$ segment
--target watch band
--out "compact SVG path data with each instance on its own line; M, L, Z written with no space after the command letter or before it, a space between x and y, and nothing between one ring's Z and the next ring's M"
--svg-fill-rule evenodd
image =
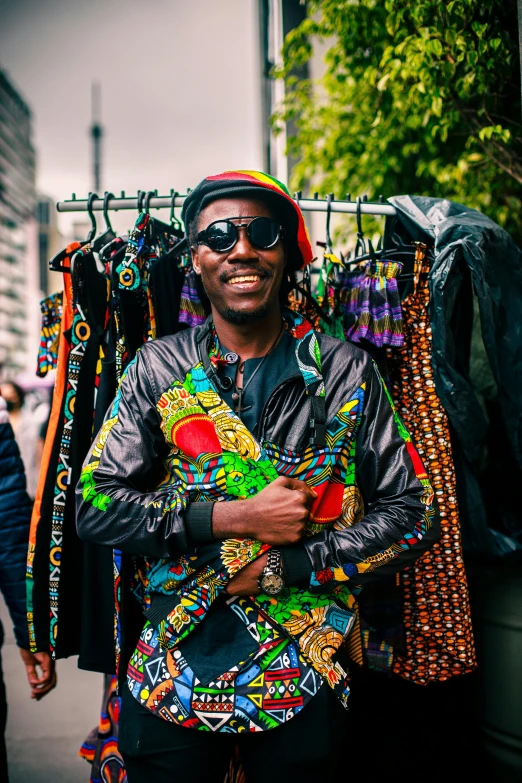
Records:
M267 563L259 576L258 585L260 591L270 595L277 595L285 587L284 582L282 561L282 557L280 551L272 548L268 553L267 558Z
M278 573L277 574L283 575L282 559L281 552L277 549L271 548L268 553L267 560L267 564L262 572Z

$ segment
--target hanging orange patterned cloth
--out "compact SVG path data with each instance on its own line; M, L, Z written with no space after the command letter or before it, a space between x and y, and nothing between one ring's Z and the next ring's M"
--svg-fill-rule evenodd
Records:
M432 365L432 334L429 315L428 265L425 245L418 244L415 259L413 292L402 302L405 340L403 348L387 349L391 394L405 425L413 434L416 446L427 471L438 501L441 519L441 539L412 566L401 574L404 597L403 611L407 653L394 656L393 672L404 678L420 684L445 680L453 676L471 672L476 666L467 581L463 560L456 490L456 481L447 415L436 393Z

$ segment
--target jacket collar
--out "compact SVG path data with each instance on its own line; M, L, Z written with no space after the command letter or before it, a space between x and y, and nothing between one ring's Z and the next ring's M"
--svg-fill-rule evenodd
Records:
M310 443L317 446L324 445L326 419L325 396L325 386L322 374L320 349L316 333L309 322L300 314L285 308L283 312L283 317L287 330L296 341L296 356L299 369L303 378L307 395L311 398L312 406L310 421ZM198 352L207 378L218 394L219 384L216 368L223 357L221 347L214 328L211 315L202 327L198 339Z

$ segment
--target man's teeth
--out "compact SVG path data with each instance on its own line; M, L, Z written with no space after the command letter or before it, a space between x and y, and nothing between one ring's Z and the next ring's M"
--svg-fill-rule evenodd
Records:
M237 276L229 279L228 283L235 283L256 282L262 279L257 275L244 275L242 276Z

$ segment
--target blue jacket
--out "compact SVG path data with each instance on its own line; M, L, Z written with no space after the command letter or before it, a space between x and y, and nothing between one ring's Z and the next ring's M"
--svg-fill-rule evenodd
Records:
M31 503L26 490L26 480L22 461L7 414L4 400L0 398L0 589L8 607L13 624L17 645L28 649L29 645L26 612L26 588L25 584L26 564L31 513Z

